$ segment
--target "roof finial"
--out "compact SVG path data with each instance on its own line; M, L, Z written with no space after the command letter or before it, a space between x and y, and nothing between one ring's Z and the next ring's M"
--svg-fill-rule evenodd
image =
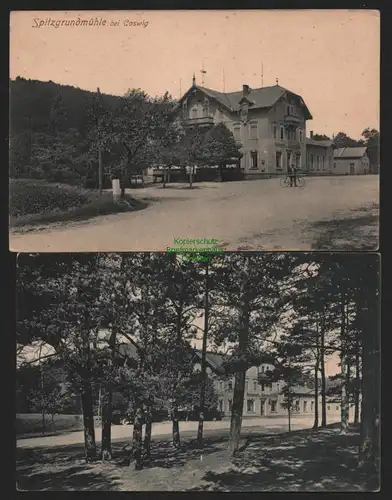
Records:
M278 86L279 82L279 80L277 77L276 79L276 83Z
M195 87L196 85L196 79L195 74L194 72L192 82L192 86Z

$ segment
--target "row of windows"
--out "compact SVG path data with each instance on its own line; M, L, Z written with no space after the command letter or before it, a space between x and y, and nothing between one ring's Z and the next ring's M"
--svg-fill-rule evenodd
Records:
M282 124L279 129L279 140L285 140L298 141L302 143L304 139L304 131L301 129L286 129ZM249 123L249 139L258 139L258 126L257 122ZM236 123L233 127L233 134L236 141L241 141L241 125ZM278 138L277 137L277 125L273 123L272 130L274 139Z
M248 391L252 390L252 388L254 392L258 390L258 383L257 379L252 381L247 381L247 385ZM262 383L261 385L260 383L261 391L261 392L265 392L267 390L271 390L272 388L272 383ZM233 390L233 382L228 380L227 384L227 388L229 391ZM219 385L220 390L223 390L225 387L225 383L221 381L220 380Z
M247 413L255 413L255 402L252 398L247 400L246 409ZM270 400L269 403L271 412L277 412L277 400ZM298 399L293 406L295 411L300 411L300 402ZM224 405L224 401L220 399L219 404L219 409L221 412L225 411ZM308 401L304 400L303 403L303 411L305 414L308 410ZM232 407L232 400L228 399L228 411L231 411ZM310 401L310 411L313 412L314 410L314 401ZM280 402L280 410L286 410L285 404ZM337 412L341 408L337 404L335 408ZM331 410L331 405L328 405L326 409Z
M276 169L283 169L284 165L283 164L283 158L285 158L286 167L291 166L296 166L298 169L301 168L301 153L299 152L293 152L287 151L285 155L283 155L283 153L278 151L277 153L276 151Z
M279 139L281 140L285 140L298 141L302 143L304 140L304 131L301 129L292 129L290 128L286 130L284 126L280 124L279 131ZM273 124L272 126L273 134L274 139L277 139L277 124Z
M328 167L331 168L332 164L332 158L328 156L328 159L324 156L309 154L309 166L310 170L315 170L319 171L322 170L326 170L328 163ZM336 168L336 164L334 164L335 169Z

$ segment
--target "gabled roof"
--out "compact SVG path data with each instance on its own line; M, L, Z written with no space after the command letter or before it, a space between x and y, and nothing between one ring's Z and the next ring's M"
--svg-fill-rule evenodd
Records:
M327 148L331 147L333 145L333 141L331 140L315 140L310 138L306 138L306 145L313 146L317 146Z
M337 158L362 158L366 152L367 148L368 147L345 147L343 148L338 148L334 150L334 157Z
M206 355L206 361L207 363L213 371L219 374L223 374L225 371L223 367L224 362L226 361L227 357L222 354L209 352L207 350ZM197 356L201 359L202 355L202 351L198 349L194 349Z
M265 87L254 89L249 89L250 91L245 98L251 103L251 109L264 108L270 108L282 97L287 93L298 98L305 109L305 113L308 119L312 118L311 114L309 110L301 97L293 92L278 85ZM180 102L193 90L199 90L207 95L207 96L216 100L225 107L231 111L239 111L240 107L240 102L243 97L243 91L224 93L196 85L192 87L181 97Z

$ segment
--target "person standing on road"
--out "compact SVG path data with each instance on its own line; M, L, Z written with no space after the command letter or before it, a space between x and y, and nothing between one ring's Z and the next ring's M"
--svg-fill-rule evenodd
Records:
M291 165L291 166L288 167L288 173L290 181L290 187L297 187L297 169L296 167Z

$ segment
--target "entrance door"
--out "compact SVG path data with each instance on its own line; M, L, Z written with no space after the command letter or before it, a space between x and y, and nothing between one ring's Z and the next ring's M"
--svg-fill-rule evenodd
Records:
M354 163L350 163L350 175L354 175L355 173L355 165Z
M263 401L261 401L260 410L260 414L262 417L265 413L265 402Z

